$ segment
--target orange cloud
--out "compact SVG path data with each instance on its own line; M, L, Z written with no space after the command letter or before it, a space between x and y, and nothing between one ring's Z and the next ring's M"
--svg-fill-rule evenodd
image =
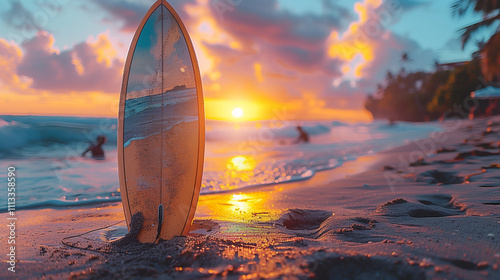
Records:
M260 0L244 1L221 14L209 0L171 1L185 21L195 47L203 79L206 102L206 113L208 118L232 120L231 113L235 106L244 109L246 119L264 119L272 117L272 109L286 107L293 113L295 119L331 119L364 120L370 119L362 107L365 96L376 82L379 74L384 75L390 64L396 62L394 53L408 47L419 49L412 42L386 31L376 38L365 36L363 32L374 18L373 13L383 6L382 0L362 0L354 4L351 11L346 11L332 3L334 8L321 15L291 13L279 7L277 0ZM54 37L46 32L41 32L19 47L0 41L0 85L14 84L24 88L24 101L34 103L25 109L18 108L19 112L27 112L48 114L51 109L56 113L73 111L79 114L79 104L63 101L62 94L82 103L89 115L101 113L90 108L99 108L106 115L111 114L108 108L113 98L117 99L121 84L124 54L117 51L116 42L108 33L99 34L68 49L59 50L54 47ZM111 18L116 19L122 31L132 34L146 5L123 5L119 0L105 1L94 1L105 8ZM358 16L353 23L349 12L354 12ZM37 109L36 104L40 104L42 97L44 106ZM12 100L16 95L3 94Z
M196 4L187 4L184 9L190 16L188 29L197 51L204 83L207 118L232 120L231 111L235 105L235 100L244 100L253 104L259 104L259 110L253 109L251 119L263 119L272 117L272 108L282 108L284 103L294 103L295 119L308 118L312 111L304 104L313 104L322 108L342 106L350 109L355 102L356 111L362 110L361 96L357 93L351 95L351 99L358 101L342 103L325 101L326 95L335 95L332 86L333 79L341 76L341 65L338 58L329 57L326 43L331 30L339 28L337 14L327 20L313 16L295 16L278 9L275 1L261 0L244 2L221 14L217 9L206 0L198 0ZM332 114L319 115L315 114L314 118L329 119ZM253 114L255 111L259 112L260 116ZM309 99L304 101L306 94Z
M259 83L261 83L265 80L264 79L262 72L262 65L260 63L256 63L254 64L255 76L256 78Z
M100 34L95 40L91 38L86 42L75 45L72 49L60 51L54 47L54 36L46 32L39 32L35 37L22 44L24 51L17 45L0 38L0 84L2 101L0 105L0 110L3 114L24 115L22 114L46 115L96 116L117 117L118 98L123 65L121 60L114 56L116 53L106 34Z
M329 48L328 53L331 58L337 58L343 61L343 69L348 69L351 71L345 71L343 75L352 78L362 78L363 69L373 61L375 52L376 52L374 44L370 38L364 34L363 28L370 18L372 12L383 4L383 0L363 0L365 1L355 3L354 10L358 16L358 20L350 24L346 32L340 36L337 31L333 31L330 35L328 42Z
M21 62L23 57L23 53L21 49L16 45L14 43L10 43L4 39L0 37L0 88L4 90L13 89L17 89L24 90L28 87L30 83L29 79L22 77L17 74L17 67Z
M91 37L87 40L87 44L93 49L97 57L97 62L99 63L106 62L107 67L111 67L113 61L117 55L117 51L108 38L108 34L102 33L95 39Z

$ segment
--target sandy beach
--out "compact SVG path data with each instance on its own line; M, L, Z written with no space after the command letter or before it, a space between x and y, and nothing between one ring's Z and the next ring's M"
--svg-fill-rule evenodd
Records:
M500 275L500 156L498 143L500 139L500 118L449 121L446 126L451 130L398 148L365 156L334 169L318 173L310 180L200 196L196 217L189 236L176 238L153 245L133 243L134 236L127 236L120 241L106 242L106 236L112 229L119 230L126 228L121 203L112 203L75 208L17 211L16 273L8 272L5 262L0 274L1 279L167 279L171 278L190 279L198 278L219 279L478 279L498 279ZM6 235L1 235L0 242L6 252ZM0 217L5 222L8 216L4 212Z
M400 279L500 280L500 0L399 0L310 1L288 0L223 1L219 0L127 0L85 1L11 0L0 3L0 182L1 257L0 279L244 279L351 279L355 280Z

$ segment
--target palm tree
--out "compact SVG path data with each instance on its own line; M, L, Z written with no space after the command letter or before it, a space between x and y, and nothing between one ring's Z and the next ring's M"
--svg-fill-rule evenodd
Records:
M471 38L472 35L482 28L489 27L500 22L500 0L457 0L452 6L453 14L460 16L463 16L468 10L472 9L473 12L482 14L483 20L463 28L459 30L459 31L463 49ZM481 54L482 54L481 61L483 65L483 73L491 80L496 76L500 76L500 57L499 53L500 47L500 23L491 37L480 50Z
M401 75L404 75L406 72L405 66L409 64L412 60L407 52L403 52L405 53L402 53L401 58L402 66L400 72Z
M452 6L452 10L454 15L463 16L471 7L474 13L481 13L483 16L483 20L481 21L460 29L460 37L462 44L463 49L467 43L470 39L472 34L483 28L488 27L500 20L500 0L456 0ZM497 27L496 33L500 32L500 27Z
M394 79L394 74L389 70L386 74L386 81L389 83L393 81Z
M481 54L486 44L486 42L484 38L483 39L477 40L475 41L475 45L478 50L473 53L472 56L473 59L480 58L481 56Z
M412 61L412 60L407 52L404 52L401 56L401 60L403 63L407 63L411 61Z
M435 72L439 71L441 66L440 65L439 61L438 60L434 60L433 66L434 65Z
M484 45L483 50L484 55L481 58L481 62L483 66L482 68L483 75L485 75L487 80L499 83L500 81L500 33L499 31L492 36L488 42Z

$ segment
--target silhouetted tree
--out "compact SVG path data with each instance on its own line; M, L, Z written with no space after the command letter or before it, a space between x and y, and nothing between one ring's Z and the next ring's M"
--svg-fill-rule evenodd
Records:
M485 45L483 49L483 56L481 57L482 69L483 74L489 81L500 82L500 32L495 33Z
M440 64L438 60L435 60L433 65L435 70L435 71L439 71L440 68Z
M462 49L467 43L473 34L482 28L490 26L500 20L500 1L496 0L456 0L452 5L452 11L454 15L462 16L471 9L475 13L481 13L484 19L476 23L460 29L460 38L462 42ZM500 31L498 27L496 32Z
M468 11L472 9L473 12L482 14L483 20L463 28L459 31L463 49L473 34L486 27L489 27L500 22L500 0L456 0L452 6L452 10L454 15L463 16ZM500 24L496 26L496 30L489 40L484 45L480 50L484 55L482 56L483 74L491 80L499 75L500 71L500 51Z
M458 68L450 74L445 84L438 87L432 101L428 104L427 109L432 112L442 114L449 110L453 110L455 105L463 105L465 100L469 97L471 92L477 89L481 84L477 78L481 72L480 65L478 60L474 60Z
M403 75L406 73L406 70L405 66L407 66L412 60L407 52L403 52L401 56L402 68L401 66L400 74Z
M437 71L433 73L427 73L423 72L409 73L404 76L399 75L386 83L386 85L377 89L382 91L375 96L368 96L365 102L366 109L370 111L376 119L388 119L408 121L422 121L439 118L440 112L431 112L427 110L428 105L433 99L438 88L446 84L450 75L451 71Z
M401 57L401 61L404 63L408 63L408 62L412 61L407 52L404 52Z
M394 80L394 76L392 72L390 71L388 71L386 75L386 82L388 82L388 83Z

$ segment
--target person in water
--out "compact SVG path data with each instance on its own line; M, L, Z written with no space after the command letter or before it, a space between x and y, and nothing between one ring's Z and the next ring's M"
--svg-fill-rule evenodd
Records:
M393 118L389 118L389 120L387 121L389 121L388 125L390 126L394 126L396 124Z
M92 155L92 157L97 158L102 158L105 156L104 151L102 148L102 145L105 144L106 140L107 140L105 136L101 135L97 137L96 141L96 145L92 144L82 153L82 156L84 156L90 151Z
M301 143L308 143L309 141L309 135L303 130L301 126L298 126L296 127L299 133L299 135L297 139L293 142L294 144Z

